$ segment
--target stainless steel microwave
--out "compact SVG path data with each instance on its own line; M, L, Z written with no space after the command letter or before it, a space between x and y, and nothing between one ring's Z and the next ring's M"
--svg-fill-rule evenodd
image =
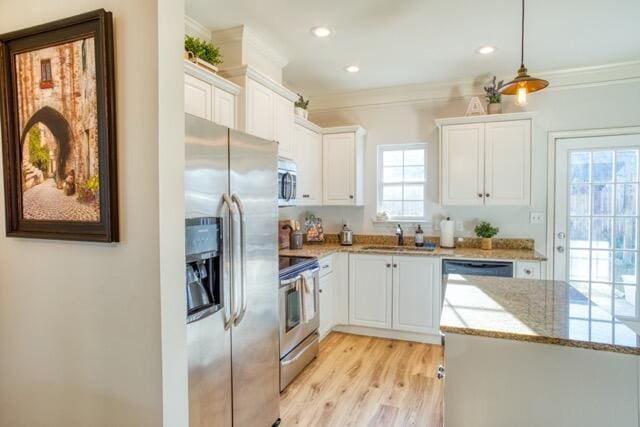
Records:
M289 159L280 157L278 160L278 206L294 206L297 204L296 199L297 175L297 166L295 162Z

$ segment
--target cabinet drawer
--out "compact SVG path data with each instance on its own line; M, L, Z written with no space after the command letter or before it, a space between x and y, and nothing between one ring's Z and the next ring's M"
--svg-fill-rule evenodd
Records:
M522 279L541 279L541 267L540 262L534 261L518 261L516 264L516 268L515 277Z
M320 266L320 277L324 277L324 276L332 273L333 269L333 257L330 255L318 259Z

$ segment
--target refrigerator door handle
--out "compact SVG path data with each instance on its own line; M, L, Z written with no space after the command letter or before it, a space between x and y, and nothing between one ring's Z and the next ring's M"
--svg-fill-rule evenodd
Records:
M234 325L239 325L246 313L248 299L246 287L246 274L247 270L246 261L246 223L244 206L240 198L236 192L231 197L232 200L236 205L238 209L240 220L240 256L241 296L241 309L239 314L235 318Z
M236 209L232 200L227 193L223 193L221 200L221 204L220 211L224 211L222 207L226 206L228 211L228 216L231 220L229 226L229 233L222 233L223 237L223 253L229 257L229 262L230 270L226 276L229 278L230 285L229 287L230 293L229 298L230 304L225 304L224 315L224 329L228 331L237 314L235 300L236 296L235 289L235 280L234 261L233 250L229 234L232 234L233 225ZM226 269L226 260L223 260L223 269ZM223 272L223 279L225 276Z

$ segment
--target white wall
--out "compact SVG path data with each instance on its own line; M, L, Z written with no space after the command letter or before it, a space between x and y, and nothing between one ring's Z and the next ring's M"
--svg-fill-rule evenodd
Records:
M479 219L488 220L501 228L500 236L535 238L537 250L544 253L546 242L546 224L529 224L529 215L531 211L546 213L547 181L547 135L548 131L631 126L640 124L640 82L562 90L548 90L531 95L527 110L540 112L534 122L532 151L532 203L530 207L444 207L438 204L438 132L434 122L435 118L459 116L464 115L469 99L444 100L367 106L311 113L311 120L323 126L332 126L348 124L359 124L367 129L365 177L365 207L280 208L280 217L304 217L306 212L312 212L324 219L326 232L337 232L343 221L347 222L356 233L385 234L392 232L392 228L375 226L371 220L376 214L376 146L380 144L427 142L429 159L427 215L437 221L445 214L464 221L465 230L458 235L472 235L473 224ZM505 104L505 111L516 111L517 107Z
M170 212L182 198L181 186L182 76L179 44L167 42L174 36L181 44L183 2L166 0L63 0L48 2L37 0L1 0L0 34L101 8L114 12L115 31L121 243L111 245L8 238L0 233L0 426L135 426L186 425L186 365L183 354L185 344L184 316L182 216L178 205L177 213ZM0 187L0 224L4 225L4 189ZM179 21L177 27L169 24L171 14Z

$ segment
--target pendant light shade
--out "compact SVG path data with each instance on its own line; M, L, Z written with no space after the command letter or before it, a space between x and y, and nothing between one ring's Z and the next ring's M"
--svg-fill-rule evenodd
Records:
M527 94L535 92L543 89L548 86L549 82L545 80L533 77L528 74L527 69L524 64L524 34L525 0L522 0L522 21L521 44L521 64L516 77L511 81L507 83L501 88L500 92L505 95L517 95L516 104L522 106L527 103Z

